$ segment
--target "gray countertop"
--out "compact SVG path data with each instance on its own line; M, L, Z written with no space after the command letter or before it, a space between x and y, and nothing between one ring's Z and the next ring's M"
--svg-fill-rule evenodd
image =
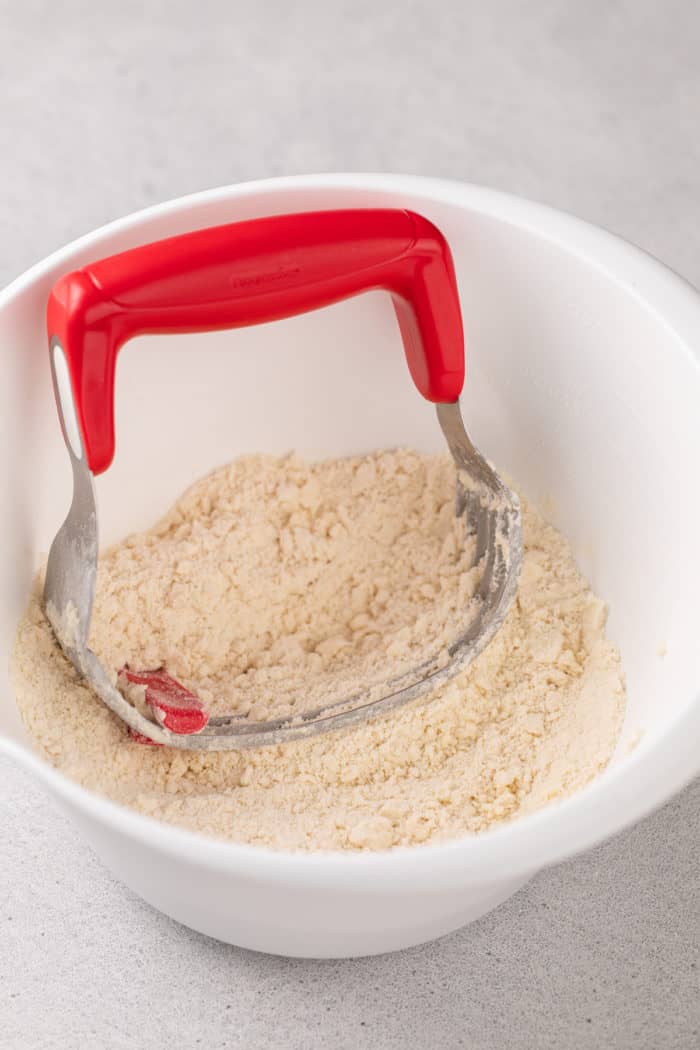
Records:
M552 0L420 3L404 0L209 2L92 3L0 0L0 286L65 241L115 217L182 193L248 178L315 170L400 171L442 175L496 186L576 213L637 242L700 286L700 7L692 0ZM700 1044L700 853L698 841L700 782L638 826L589 854L547 871L489 916L441 941L383 958L311 963L257 955L205 939L153 911L112 879L39 787L6 760L0 762L0 1047L23 1048L297 1047L652 1048L692 1048Z

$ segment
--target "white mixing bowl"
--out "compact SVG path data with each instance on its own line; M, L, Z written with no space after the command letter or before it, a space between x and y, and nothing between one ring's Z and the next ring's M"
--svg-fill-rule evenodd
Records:
M191 927L233 944L289 956L346 956L390 951L436 937L478 917L511 895L541 868L601 841L659 805L700 770L699 626L700 296L654 259L609 234L544 207L468 185L402 176L324 175L250 183L174 201L113 223L59 251L14 282L0 297L0 451L4 492L0 625L0 747L39 778L84 831L86 838L115 874L151 904ZM455 256L467 341L467 380L462 404L469 431L485 452L514 478L567 536L592 587L610 603L609 633L622 652L629 693L626 722L615 760L603 776L572 798L494 831L442 845L365 854L287 854L210 840L134 814L80 788L38 758L20 722L5 669L35 569L63 517L71 492L70 470L51 393L44 321L47 293L58 275L92 260L158 238L214 224L291 211L360 206L404 206L424 214L444 231ZM152 522L194 478L241 452L297 450L305 455L338 455L405 443L429 451L443 449L434 413L411 386L389 297L375 292L313 314L237 332L137 339L121 353L116 394L117 456L97 485L104 543Z

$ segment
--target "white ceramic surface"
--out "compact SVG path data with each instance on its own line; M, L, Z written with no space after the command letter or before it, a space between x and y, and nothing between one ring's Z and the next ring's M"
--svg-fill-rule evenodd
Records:
M700 729L698 623L700 504L696 480L700 455L700 296L658 262L603 231L537 205L471 186L410 177L340 175L303 177L246 184L175 201L119 221L65 248L28 272L0 295L0 349L5 377L0 389L0 442L6 503L0 576L0 745L41 779L80 824L92 845L119 877L158 908L198 930L244 946L291 955L339 956L387 951L429 939L475 918L509 896L539 868L585 848L642 816L682 786L700 767L696 743ZM43 322L46 295L57 275L83 262L152 239L215 223L286 211L375 204L407 206L424 213L444 230L455 255L467 337L468 377L463 406L470 433L567 534L593 587L611 603L610 632L623 653L630 705L616 760L603 777L572 799L485 835L436 847L362 855L292 855L210 841L142 818L83 791L38 760L22 730L5 671L13 635L39 555L46 550L70 497L70 473L51 396ZM302 318L233 333L139 339L121 353L117 385L117 459L98 487L104 542L149 523L192 478L242 451L297 449L306 455L348 453L404 442L430 451L442 447L434 415L412 390L388 298L378 292ZM154 429L147 407L166 386L169 412Z

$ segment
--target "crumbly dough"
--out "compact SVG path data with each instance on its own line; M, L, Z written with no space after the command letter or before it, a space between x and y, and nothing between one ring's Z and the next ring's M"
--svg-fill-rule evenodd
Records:
M606 608L583 581L564 538L523 504L525 554L517 599L498 635L468 669L426 698L363 725L277 746L237 752L204 753L145 746L131 740L124 726L79 679L58 648L41 607L41 580L19 629L11 670L19 707L41 754L84 786L151 816L213 836L287 849L378 849L441 840L482 830L570 794L603 770L614 748L624 713L625 694L618 654L605 637ZM213 712L233 711L257 719L294 714L385 680L442 650L468 618L479 573L469 568L473 552L454 513L454 470L450 460L402 450L309 465L294 457L244 457L196 483L152 531L129 537L101 557L90 645L113 672L125 664L144 669L162 665L206 701Z

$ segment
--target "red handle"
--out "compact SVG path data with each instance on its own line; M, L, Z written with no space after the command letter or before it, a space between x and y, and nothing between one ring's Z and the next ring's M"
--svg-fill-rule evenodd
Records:
M71 378L73 394L89 467L96 475L107 469L114 455L113 391L116 355L123 343L135 335L201 331L239 327L282 318L315 309L371 289L384 288L392 294L411 375L421 395L434 402L450 402L458 399L464 380L464 346L459 300L450 249L440 231L423 217L404 210L368 209L305 213L272 217L210 228L145 245L93 263L60 279L50 293L47 312L49 342L56 338L63 348Z

